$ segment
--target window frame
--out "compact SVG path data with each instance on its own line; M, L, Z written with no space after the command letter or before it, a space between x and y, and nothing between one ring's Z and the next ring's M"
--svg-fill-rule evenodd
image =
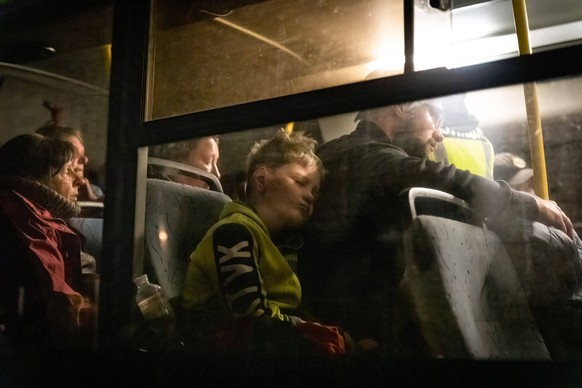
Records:
M101 271L98 349L118 349L115 335L131 321L132 311L136 311L134 300L135 288L132 282L135 248L140 237L138 223L141 215L136 210L136 199L145 197L145 186L138 178L144 157L141 147L186 139L195 136L217 135L293 121L305 120L382 106L477 90L575 75L582 73L579 63L570 58L582 58L582 44L476 65L452 69L441 68L415 72L406 70L404 74L231 106L145 122L146 101L149 25L151 10L151 0L130 1L116 0L114 11L107 161L106 184L108 191L105 201L102 261ZM410 54L412 28L411 13L406 11L412 1L406 0L405 47L407 58Z

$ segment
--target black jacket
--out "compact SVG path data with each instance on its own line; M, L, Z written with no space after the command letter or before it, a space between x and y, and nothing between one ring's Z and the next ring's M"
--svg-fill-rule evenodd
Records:
M537 220L539 213L535 200L531 195L513 190L504 182L497 182L436 162L408 156L405 151L391 144L382 130L372 122L360 121L354 132L323 144L317 151L327 171L314 212L304 234L306 240L304 249L299 259L299 274L303 287L305 303L318 315L331 322L344 326L354 337L379 336L379 331L386 331L385 321L391 321L391 297L403 274L404 264L398 253L401 239L401 218L407 214L402 205L401 192L410 187L426 187L444 191L467 201L480 217L493 219L510 207L519 209L528 219Z

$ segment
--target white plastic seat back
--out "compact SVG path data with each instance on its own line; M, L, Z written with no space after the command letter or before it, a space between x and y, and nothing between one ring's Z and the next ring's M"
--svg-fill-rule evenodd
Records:
M78 204L82 210L79 216L69 220L69 224L74 228L81 233L85 241L85 246L86 252L93 256L98 261L100 260L102 247L103 225L103 202L80 202Z
M145 240L145 252L144 269L151 281L160 285L169 299L180 297L183 284L189 261L189 256L193 251L208 229L217 221L224 204L231 201L227 195L214 191L202 189L167 181L155 179L148 179L146 197Z
M186 164L170 160L152 157L148 157L148 165L171 169L178 171L182 174L205 181L209 186L211 190L223 193L224 192L221 184L218 178L213 174L196 167Z
M498 236L485 228L460 221L432 215L415 214L417 210L411 201L414 218L404 240L406 266L403 287L411 300L411 310L434 357L456 358L534 360L548 360L550 356L528 304L526 296L512 262ZM438 200L453 202L466 210L467 206L461 200L440 192ZM426 198L433 195L432 190L420 189L408 195Z

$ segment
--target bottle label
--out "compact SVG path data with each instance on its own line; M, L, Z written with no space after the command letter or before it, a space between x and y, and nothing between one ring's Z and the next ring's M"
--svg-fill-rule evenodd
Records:
M150 320L158 319L167 317L170 321L173 317L173 313L170 306L168 306L166 302L157 295L153 295L149 297L138 303L138 306L142 313L145 319Z

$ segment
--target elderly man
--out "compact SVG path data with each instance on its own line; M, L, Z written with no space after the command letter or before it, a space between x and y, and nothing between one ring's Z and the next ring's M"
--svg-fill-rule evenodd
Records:
M44 125L35 131L35 133L45 136L69 142L75 146L76 150L76 156L74 162L74 166L75 172L83 178L83 184L79 189L78 201L97 201L102 202L104 198L103 190L98 186L90 182L85 175L87 166L89 159L86 155L82 133L79 129L65 125L63 107L46 101L42 104L51 111L51 119Z

